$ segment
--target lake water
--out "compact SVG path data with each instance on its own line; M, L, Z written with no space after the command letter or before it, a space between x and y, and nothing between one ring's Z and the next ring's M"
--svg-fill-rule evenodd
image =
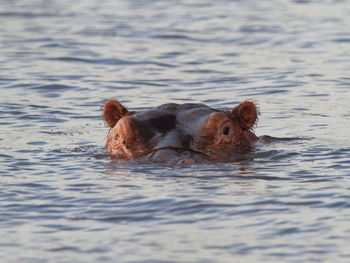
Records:
M350 30L350 5L348 1L334 0L209 1L103 0L29 0L23 1L1 0L0 8L0 262L133 262L350 262ZM101 104L109 98L116 98L133 110L146 109L167 102L201 102L217 108L229 108L246 99L254 99L259 103L261 115L255 131L258 136L269 135L258 143L252 158L230 163L177 165L122 163L105 156L104 143L108 130L101 117ZM296 138L291 141L277 138Z

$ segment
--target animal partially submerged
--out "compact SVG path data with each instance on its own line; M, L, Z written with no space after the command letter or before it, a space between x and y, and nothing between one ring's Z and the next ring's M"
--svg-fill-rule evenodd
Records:
M242 154L249 153L253 148L251 144L259 140L252 130L258 119L259 111L255 103L249 100L243 102L231 110L216 110L204 104L194 104L190 103L182 104L168 103L143 111L128 111L126 107L116 100L109 100L104 104L103 114L106 124L111 128L107 137L106 148L109 154L121 159L131 160L135 159L148 160L154 162L177 163L210 162L227 162Z

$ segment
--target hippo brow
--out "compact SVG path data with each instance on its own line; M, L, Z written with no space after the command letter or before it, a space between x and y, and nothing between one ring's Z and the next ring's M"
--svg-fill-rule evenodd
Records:
M239 119L237 119L237 117L229 111L227 110L216 110L217 112L221 112L225 114L228 118L232 120L237 121L240 123ZM249 128L245 127L240 124L240 128L241 127L243 131L254 131L254 128L253 127Z

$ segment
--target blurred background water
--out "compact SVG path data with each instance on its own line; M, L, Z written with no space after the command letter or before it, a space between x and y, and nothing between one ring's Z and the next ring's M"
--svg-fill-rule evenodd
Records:
M21 0L1 0L0 8L0 262L350 262L350 142L349 138L350 120L349 104L350 100L350 5L348 1L334 0L209 1L181 0L170 1L144 0L117 1L109 0ZM203 102L213 107L230 108L245 99L254 99L260 104L261 115L256 134L299 139L301 140L272 140L267 138L257 145L256 152L251 160L220 164L168 165L119 163L104 155L105 137L108 131L101 118L101 104L108 98L117 98L132 109L143 109L169 102Z

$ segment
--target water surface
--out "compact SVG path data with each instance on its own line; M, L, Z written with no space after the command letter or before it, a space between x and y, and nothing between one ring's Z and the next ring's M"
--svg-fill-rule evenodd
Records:
M350 224L350 147L349 78L350 58L350 4L346 1L291 1L283 0L261 1L135 1L89 0L67 1L4 1L0 3L0 234L0 256L3 262L312 262L350 262ZM101 118L101 104L108 98L117 98L133 110L145 109L167 102L201 102L217 108L229 108L246 99L254 99L260 104L261 117L255 130L258 136L267 135L257 146L253 157L230 163L213 164L173 165L122 163L104 155L105 137L108 131ZM296 140L282 140L273 138L300 138Z

